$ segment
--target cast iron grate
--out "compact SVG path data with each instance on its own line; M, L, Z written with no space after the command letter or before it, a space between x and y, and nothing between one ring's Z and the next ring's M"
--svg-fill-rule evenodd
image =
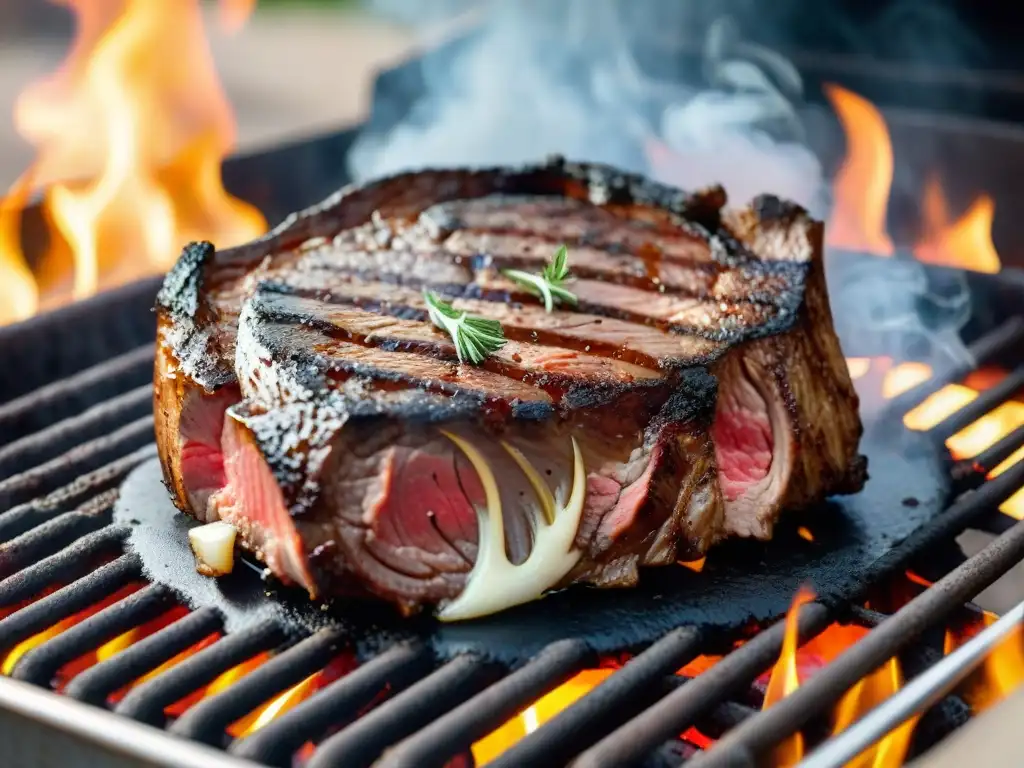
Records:
M401 642L356 666L288 711L242 738L230 739L228 727L267 701L334 663L347 644L343 634L329 628L302 637L273 619L224 634L222 616L214 606L183 612L174 593L164 585L146 582L139 559L125 548L128 530L112 522L119 484L131 470L153 457L149 386L153 349L147 343L0 406L0 658L33 636L116 594L122 598L23 653L0 683L0 731L19 743L24 764L48 765L40 741L74 737L77 751L60 755L53 765L90 764L103 758L113 765L292 765L294 754L313 741L308 767L471 765L470 746L547 692L600 661L583 641L557 641L514 670L470 652L443 662L417 642ZM957 566L891 617L851 606L837 609L811 602L799 614L802 637L812 638L837 619L873 628L868 635L777 705L761 713L752 681L775 664L784 635L781 622L762 631L698 677L682 679L675 672L701 654L722 652L717 640L696 627L679 627L639 652L601 684L490 763L496 766L549 765L755 765L755 759L835 704L848 687L897 653L910 674L932 667L942 654L918 639L964 611L966 602L1024 557L1024 523L1008 525L990 546ZM950 466L960 494L935 524L922 531L906 546L939 553L964 528L984 523L996 507L1024 484L1024 461L990 481L986 474L1024 445L1021 427L973 459ZM60 697L40 700L16 681L47 690L67 664L176 609L182 617L72 677ZM938 442L1015 395L1024 381L1024 368L1018 369L930 432ZM967 719L969 712L954 695L935 704L918 727L915 745L921 751ZM971 345L977 362L1004 361L1024 339L1024 322L1015 319L993 327ZM173 719L165 710L245 661L269 651L270 659L214 695L207 695ZM905 412L944 384L971 372L965 368L941 372L892 404ZM705 754L676 737L692 725L719 741ZM150 673L216 632L220 638L158 675ZM151 676L118 699L113 694L146 674ZM104 708L122 716L91 723Z

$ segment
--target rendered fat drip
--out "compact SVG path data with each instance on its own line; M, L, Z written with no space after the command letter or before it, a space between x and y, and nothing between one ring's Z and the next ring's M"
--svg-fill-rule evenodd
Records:
M503 511L497 483L489 464L471 443L447 431L442 431L466 456L478 474L485 493L487 509L485 514L478 513L479 541L477 560L460 595L439 609L438 618L443 621L456 621L475 618L499 612L511 607L536 600L562 580L578 562L583 552L573 546L585 504L586 474L579 446L573 436L574 466L571 493L564 507L558 508L550 490L523 454L505 442L500 443L522 469L538 496L539 514L533 515L534 545L527 560L518 565L511 563L506 555Z

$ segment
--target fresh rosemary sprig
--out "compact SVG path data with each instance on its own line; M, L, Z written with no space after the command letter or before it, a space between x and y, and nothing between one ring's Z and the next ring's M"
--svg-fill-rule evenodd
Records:
M539 275L519 270L511 269L503 270L502 274L541 298L548 313L552 312L555 300L576 306L578 302L577 297L561 285L571 277L567 265L568 254L566 245L562 245L556 252L552 262L544 267Z
M455 346L459 361L478 365L491 354L501 348L506 343L502 327L498 321L472 316L464 311L457 310L430 291L424 290L423 294L431 321L450 336Z

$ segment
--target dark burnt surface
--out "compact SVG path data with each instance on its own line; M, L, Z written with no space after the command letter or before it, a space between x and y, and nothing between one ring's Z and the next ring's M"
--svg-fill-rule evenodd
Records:
M268 257L283 254L314 238L334 238L339 232L370 223L376 217L412 220L419 216L443 231L461 226L445 212L443 203L506 196L560 197L588 203L629 220L632 208L642 209L655 225L689 233L707 242L715 269L732 270L752 294L743 298L753 304L768 304L773 309L756 320L743 320L732 308L712 324L667 328L671 332L700 335L727 344L784 332L792 326L801 302L810 261L764 261L753 255L722 222L721 212L727 198L720 187L691 194L606 165L571 162L556 156L544 164L514 168L427 170L384 178L362 186L346 187L316 206L294 214L267 235L244 246L217 252L207 243L188 244L167 279L156 304L159 318L174 327L164 338L191 377L206 389L215 389L228 381L230 365L207 340L222 320L209 304L209 294L224 279L235 281L255 269ZM756 200L752 213L764 230L790 226L801 218L814 227L802 209L768 196ZM758 285L769 281L781 287L771 292L759 291ZM203 356L216 359L197 359L201 343ZM570 247L583 244L564 238ZM606 307L603 314L614 316L615 312Z
M526 660L546 644L562 638L581 638L600 652L620 651L652 642L670 629L687 624L732 636L754 623L762 623L784 614L799 586L808 583L825 602L834 603L851 599L886 574L902 566L914 552L900 550L900 542L935 523L947 501L947 484L936 449L925 436L898 428L878 426L869 430L861 446L872 464L871 478L862 492L783 519L772 542L732 541L714 548L701 574L682 567L645 568L638 588L623 591L574 588L480 621L441 625L425 615L403 620L387 605L355 599L337 599L328 604L311 604L305 596L260 578L258 567L239 560L232 576L216 581L197 575L185 532L192 522L174 509L160 480L160 469L154 461L135 471L123 488L114 518L132 527L131 546L142 559L148 576L177 590L191 606L213 605L225 612L230 631L275 614L297 629L332 625L341 626L365 653L375 652L405 637L423 638L444 658L469 649L513 663ZM799 525L810 529L815 539L807 542L796 532ZM913 497L915 506L898 502Z

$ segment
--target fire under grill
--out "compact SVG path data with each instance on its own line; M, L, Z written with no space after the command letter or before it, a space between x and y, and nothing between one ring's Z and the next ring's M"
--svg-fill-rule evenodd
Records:
M1024 461L987 478L1024 446L1024 425L1012 430L967 460L948 461L953 500L944 512L889 554L898 573L846 603L806 601L785 620L746 632L741 641L696 625L676 626L650 645L613 657L598 655L584 638L558 639L522 664L509 666L476 651L440 658L428 644L406 641L360 651L341 627L301 634L274 615L230 632L218 604L185 606L171 586L146 578L140 557L127 546L131 527L114 523L114 509L125 477L155 456L151 414L152 320L148 311L157 283L148 281L0 331L0 349L14 393L0 407L0 666L0 735L9 765L340 766L557 766L734 766L789 763L779 757L799 731L807 766L841 766L909 721L914 732L908 757L924 753L972 717L960 685L1024 611L1019 605L993 625L969 601L1024 558L1024 525L996 509L1024 486ZM949 384L972 376L976 367L1009 371L967 404L929 426L926 435L939 444L1013 399L1024 386L1024 321L1013 310L1022 285L1015 270L967 276L968 286L987 305L966 328L975 365L943 369L886 402L890 413L900 418ZM766 709L766 677L799 629L800 643L815 643L832 631L855 631L858 637ZM896 656L907 683L836 736L822 715ZM999 534L988 546L966 560L952 540L968 527ZM864 336L848 354L885 355L886 340ZM869 256L832 254L836 271ZM914 501L893 495L891 515ZM55 350L49 370L36 351Z
M850 568L832 543L848 531L830 515L788 516L786 541L752 544L735 583L766 605L705 591L701 579L715 573L722 549L695 563L645 573L644 584L627 593L568 590L501 618L510 651L488 646L486 633L394 631L421 619L381 621L372 607L352 608L348 620L306 621L326 611L306 600L297 608L250 572L244 559L231 576L213 582L195 577L186 542L163 490L155 484L151 371L157 278L149 278L45 314L31 315L107 285L53 279L54 257L82 249L71 241L52 194L29 204L28 187L12 195L21 211L19 266L0 253L0 766L850 766L884 768L920 759L951 764L950 755L994 758L993 733L1008 764L1024 763L1024 750L992 716L1014 710L1003 698L1024 695L1024 603L1003 605L1001 618L970 602L1024 560L1024 264L1020 230L1012 216L995 219L987 189L1010 211L1018 196L1016 170L1024 167L1024 134L1008 125L985 122L1019 112L1019 87L1005 78L909 71L901 65L793 49L810 101L795 106L807 143L825 167L861 167L862 174L836 174L828 267L833 303L867 271L903 288L921 271L935 292L914 300L971 298L961 333L972 362L931 370L907 329L851 319L851 306L836 309L851 373L869 395L871 434L882 435L882 456L871 455L874 480L852 504L873 509L853 522L885 542L869 560ZM348 181L345 168L376 139L428 111L432 71L451 67L468 40L460 36L381 75L369 124L249 156L222 165L224 187L261 214L248 223L255 230L316 202ZM731 56L765 63L764 51L718 29L718 45L645 34L630 79L645 71L657 84L713 77ZM662 89L634 92L641 120L599 125L602 145L622 132L624 157L668 175L679 162L660 124ZM175 35L177 19L165 4L130 3L138 11L164 5L159 31L182 73L206 47ZM795 541L832 566L832 591L800 569L801 559L783 575L778 554ZM133 511L167 522L156 561L140 547ZM29 312L2 303L12 276L20 276L38 294ZM894 88L913 92L904 107L885 115L840 82L887 104ZM956 539L967 529L981 529L992 539L970 558ZM741 620L702 620L708 613L686 602L726 603ZM204 586L191 593L163 566L171 560ZM129 503L134 483L149 472L155 494ZM909 434L937 473L921 462L901 461ZM946 117L919 109L944 109L952 92L964 114ZM122 247L125 268L146 262L135 247ZM946 210L946 192L955 202L973 201L958 218ZM657 593L667 581L697 584L673 595ZM872 208L892 212L893 240L884 221L873 221ZM673 598L676 611L656 611L644 602ZM895 154L895 169L870 159ZM194 188L177 189L177 198L193 200ZM151 271L168 266L155 251ZM602 117L613 112L591 93Z

